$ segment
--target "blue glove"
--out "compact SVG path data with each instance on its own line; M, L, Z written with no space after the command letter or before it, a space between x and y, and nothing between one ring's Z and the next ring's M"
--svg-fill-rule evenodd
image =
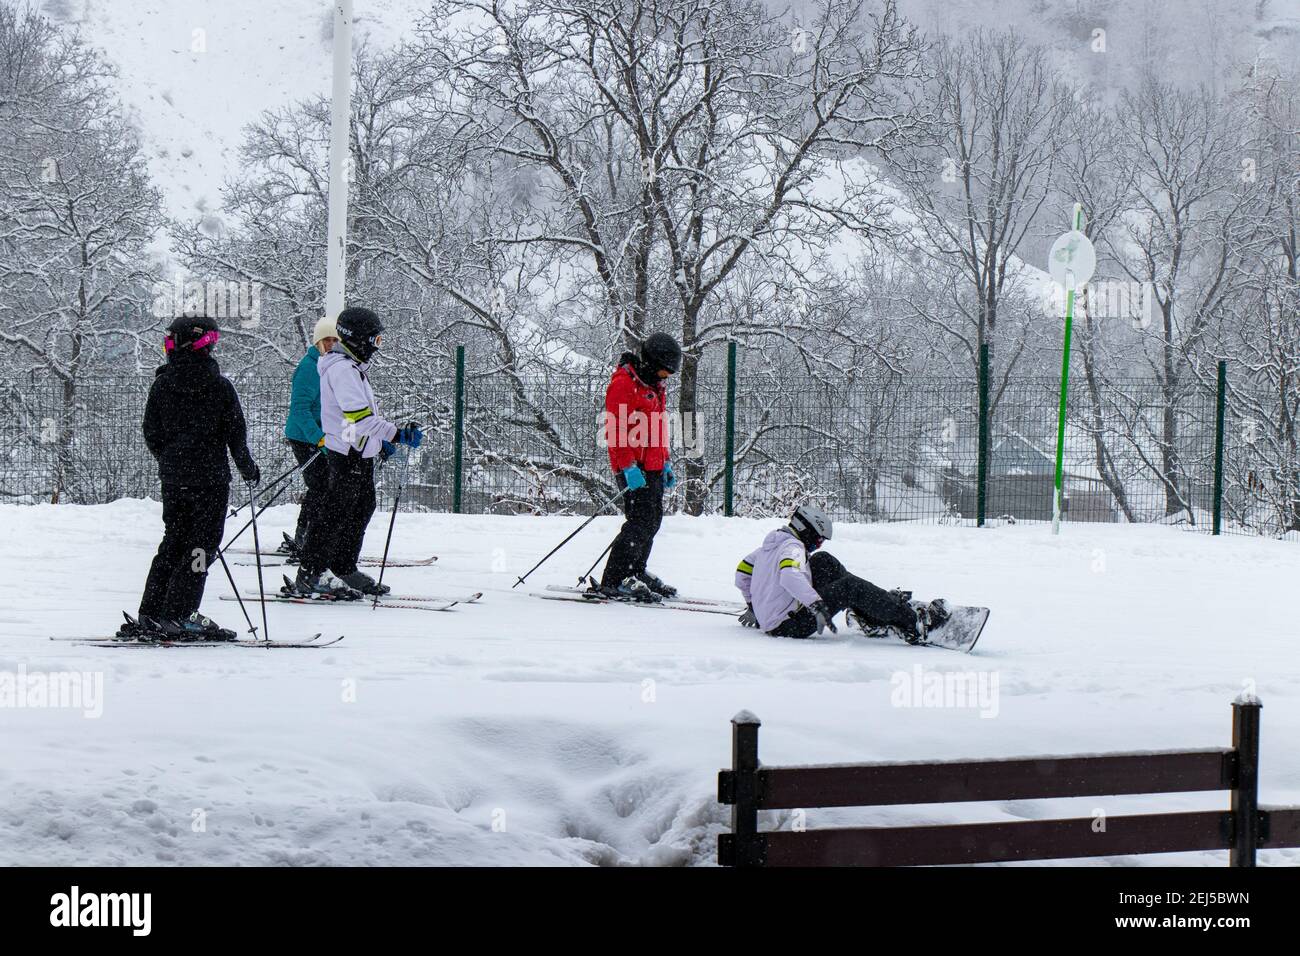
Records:
M665 489L671 489L678 483L670 462L666 461L663 466L662 471Z
M400 428L395 436L394 441L398 444L402 444L407 445L414 449L419 447L422 441L423 434L418 424L412 422Z
M626 490L629 492L645 487L646 483L644 475L641 469L638 465L634 464L624 469L622 473L626 484Z
M381 462L385 461L394 454L396 453L396 446L388 441L382 441L381 447L381 451L379 455Z

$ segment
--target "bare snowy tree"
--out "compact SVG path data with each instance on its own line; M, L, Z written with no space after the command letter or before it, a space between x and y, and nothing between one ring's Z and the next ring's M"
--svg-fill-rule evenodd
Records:
M973 371L977 366L982 345L989 344L997 383L994 402L1031 341L1033 313L1024 300L1021 256L1027 240L1044 227L1039 218L1052 194L1054 172L1065 129L1073 114L1072 90L1053 73L1045 52L1011 30L999 33L977 31L965 39L941 38L934 49L934 77L921 94L935 111L935 141L916 151L900 182L917 220L909 238L921 266L934 272L924 295L912 298L915 315L955 343Z
M535 0L512 6L452 0L435 21L473 24L448 31L432 26L427 33L431 51L464 97L466 123L479 122L478 135L497 153L543 172L550 202L532 229L497 238L501 242L551 245L580 255L602 286L608 324L623 344L635 344L652 327L675 326L686 350L679 403L683 417L696 415L700 352L737 330L711 318L716 295L745 258L762 257L773 270L796 268L824 247L836 230L884 228L872 167L848 162L864 154L886 158L917 130L919 112L903 103L900 88L920 76L921 40L888 0L874 16L863 3L828 0L806 26L772 16L749 0L680 0L582 4ZM708 489L703 460L686 460L687 510L699 512ZM650 315L656 268L677 298L671 311ZM837 188L816 188L834 167Z
M74 419L81 405L79 389L87 374L103 370L123 337L137 336L140 324L126 324L126 305L142 303L154 273L149 248L162 222L160 196L149 180L138 144L105 86L112 73L75 33L60 32L34 13L0 6L0 120L8 144L0 159L0 342L6 346L2 371L7 377L25 371L58 384L59 404L36 417L38 440L54 452L51 499L57 503L72 479Z
M1231 404L1237 427L1229 432L1228 475L1231 483L1225 502L1231 516L1248 528L1275 533L1300 530L1300 269L1296 260L1300 233L1300 94L1295 77L1282 75L1276 70L1263 70L1252 73L1244 99L1251 104L1251 141L1246 155L1258 165L1250 218L1259 227L1251 233L1256 242L1244 258L1244 293L1234 300L1230 334L1224 339L1221 355L1231 360Z
M1150 76L1137 92L1125 95L1120 109L1120 162L1134 173L1133 189L1122 227L1111 231L1107 239L1117 264L1130 279L1150 286L1154 315L1145 335L1145 367L1158 386L1159 400L1154 416L1134 404L1126 426L1126 438L1148 471L1164 488L1166 516L1185 513L1190 521L1196 521L1180 447L1179 413L1189 389L1211 377L1205 367L1205 355L1214 345L1231 302L1240 291L1243 262L1253 244L1243 232L1251 227L1247 217L1252 192L1245 141L1237 113L1202 89L1185 93Z

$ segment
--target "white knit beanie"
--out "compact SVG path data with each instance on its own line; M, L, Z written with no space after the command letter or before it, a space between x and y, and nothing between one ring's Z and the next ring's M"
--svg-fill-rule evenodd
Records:
M313 345L317 344L324 338L339 338L335 320L328 317L322 317L314 326L312 341Z

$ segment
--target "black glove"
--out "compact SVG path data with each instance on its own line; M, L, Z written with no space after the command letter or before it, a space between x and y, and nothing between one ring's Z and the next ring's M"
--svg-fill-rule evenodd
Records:
M738 620L740 624L747 627L758 628L759 624L754 611L752 604L747 604L747 610L739 616Z
M254 463L250 473L247 473L243 476L246 483L256 486L260 484L261 478L261 473L258 465Z
M824 601L820 600L811 605L810 608L817 620L817 627L816 634L821 635L827 627L833 633L839 633L832 619L832 613Z

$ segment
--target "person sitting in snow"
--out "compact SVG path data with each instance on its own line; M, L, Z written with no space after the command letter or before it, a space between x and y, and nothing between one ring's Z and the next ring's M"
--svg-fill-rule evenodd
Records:
M788 524L769 533L760 548L745 556L736 569L735 582L748 607L738 620L742 625L758 628L773 636L807 638L828 629L837 631L832 619L841 610L847 610L847 621L867 633L889 630L909 643L922 643L929 631L947 621L949 614L943 600L927 603L911 600L911 592L887 591L849 572L834 556L817 550L832 536L832 521L820 508L806 503L795 510Z

